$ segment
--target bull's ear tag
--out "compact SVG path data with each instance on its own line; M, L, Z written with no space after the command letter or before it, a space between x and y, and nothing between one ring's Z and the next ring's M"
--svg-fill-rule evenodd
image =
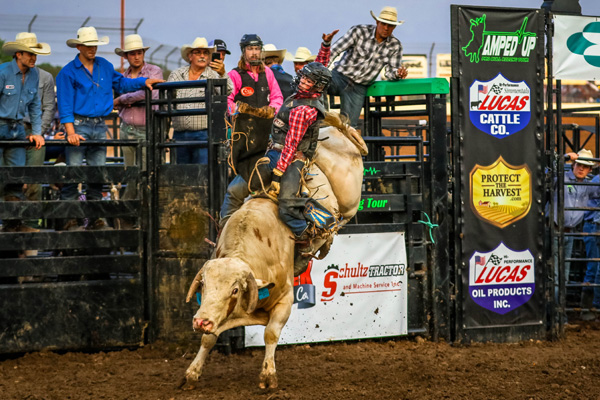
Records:
M196 293L196 298L198 305L201 305L201 293L199 292Z
M258 299L261 300L265 298L269 297L269 291L267 287L265 287L258 290Z

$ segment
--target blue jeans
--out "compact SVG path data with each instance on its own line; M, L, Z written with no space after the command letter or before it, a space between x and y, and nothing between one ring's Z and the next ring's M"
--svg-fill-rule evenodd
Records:
M141 160L137 160L137 147L123 146L122 151L124 159L124 166L139 166L141 171L146 171L146 148L142 149ZM138 126L121 123L121 140L133 140L142 141L146 140L146 126ZM137 199L137 185L127 183L127 186L121 199L124 200Z
M347 115L350 120L350 125L356 129L358 126L358 122L362 108L363 107L368 86L356 83L336 70L332 70L332 81L328 91L329 94L340 96L340 113Z
M106 146L87 146L83 145L77 146L68 145L65 150L67 166L82 166L85 157L87 166L104 166L106 162ZM79 134L87 140L106 140L107 129L103 117L89 118L76 116L74 122L75 133ZM86 200L102 200L102 187L103 183L87 183ZM61 199L66 200L76 200L79 195L77 188L77 184L66 184L61 191Z
M600 243L600 236L589 236L584 238L586 253L586 258L600 258L600 251L599 247ZM584 283L591 283L600 284L600 263L595 261L588 261L584 279ZM600 233L600 225L592 222L585 222L583 231L586 233ZM593 289L594 295L593 303L594 307L600 307L600 287L596 287Z
M564 259L571 258L574 241L574 236L564 236L563 245L564 243ZM555 296L558 301L558 274L559 270L558 259L558 251L554 255L554 261L555 283L556 285ZM569 283L570 267L570 261L564 261L564 275L565 283ZM556 236L554 239L555 248L558 249L558 240Z
M26 166L26 151L25 147L0 147L0 166ZM26 134L25 129L22 123L18 124L12 125L0 120L0 140L26 140ZM8 184L4 186L4 196L14 196L23 199L23 195L22 190L23 184Z
M176 147L176 164L208 164L208 148L192 147ZM184 131L174 131L173 138L176 141L208 141L208 131L206 130L192 131L186 130Z
M228 186L220 212L221 225L236 211L242 206L245 199L250 193L247 182L238 174L230 183ZM280 152L273 150L269 150L266 155L270 159L269 166L271 170L274 169L280 156Z

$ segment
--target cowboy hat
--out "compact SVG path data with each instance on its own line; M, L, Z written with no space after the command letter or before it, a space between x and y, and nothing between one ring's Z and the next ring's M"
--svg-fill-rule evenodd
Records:
M214 46L209 47L207 40L203 37L197 37L192 44L186 44L182 46L181 51L181 55L185 62L189 62L188 54L194 49L200 49L198 48L208 49L210 54L217 50Z
M89 46L87 47L105 45L109 43L109 36L104 36L99 39L97 33L96 29L93 27L80 27L77 32L77 39L70 39L66 42L69 47L74 48L78 45Z
M278 64L280 64L286 59L287 51L286 49L277 49L275 45L271 44L267 44L263 46L262 55L263 53L263 58L272 57L278 57Z
M400 25L405 22L397 20L397 9L394 7L385 6L381 11L378 17L374 15L373 11L369 11L374 19L380 22L391 25Z
M578 157L590 158L594 158L593 153L589 150L585 149L581 149L578 153ZM593 166L596 164L592 161L584 160L580 160L579 158L574 162L584 165L589 166Z
M305 47L299 47L296 51L295 55L292 61L295 62L310 62L315 60L317 56L316 55L312 55L309 49Z
M124 44L123 49L119 48L116 48L115 51L116 54L122 57L126 57L125 53L137 50L141 50L145 51L149 49L149 47L144 47L142 39L140 35L136 34L132 34L124 37Z
M6 42L2 47L2 52L10 56L14 55L17 52L23 51L32 53L38 55L51 55L51 49L49 44L36 41L38 40L35 33L26 32L22 32L17 34L14 42Z

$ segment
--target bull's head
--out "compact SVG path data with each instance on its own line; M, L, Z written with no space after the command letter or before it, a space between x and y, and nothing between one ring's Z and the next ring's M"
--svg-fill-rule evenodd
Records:
M259 279L255 279L248 265L244 262L236 258L223 258L207 261L195 277L186 297L186 302L190 301L196 294L200 292L201 304L193 319L193 328L204 333L216 333L220 326L232 316L238 318L248 315L254 311L258 302L258 295L259 289L273 287L273 284Z

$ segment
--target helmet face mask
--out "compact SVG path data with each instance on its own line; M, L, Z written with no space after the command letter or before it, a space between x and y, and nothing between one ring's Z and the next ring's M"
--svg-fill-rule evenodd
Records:
M262 39L258 35L254 34L244 34L240 41L240 48L243 56L246 61L251 65L260 65L262 62L262 57L261 53L263 45ZM257 46L259 55L258 59L249 60L246 54L246 49L251 46Z
M314 83L308 92L313 93L322 93L326 91L331 81L331 72L324 66L320 63L316 62L307 63L301 70L299 70L293 80L293 85L295 90L298 91L301 79L303 77L307 78Z

